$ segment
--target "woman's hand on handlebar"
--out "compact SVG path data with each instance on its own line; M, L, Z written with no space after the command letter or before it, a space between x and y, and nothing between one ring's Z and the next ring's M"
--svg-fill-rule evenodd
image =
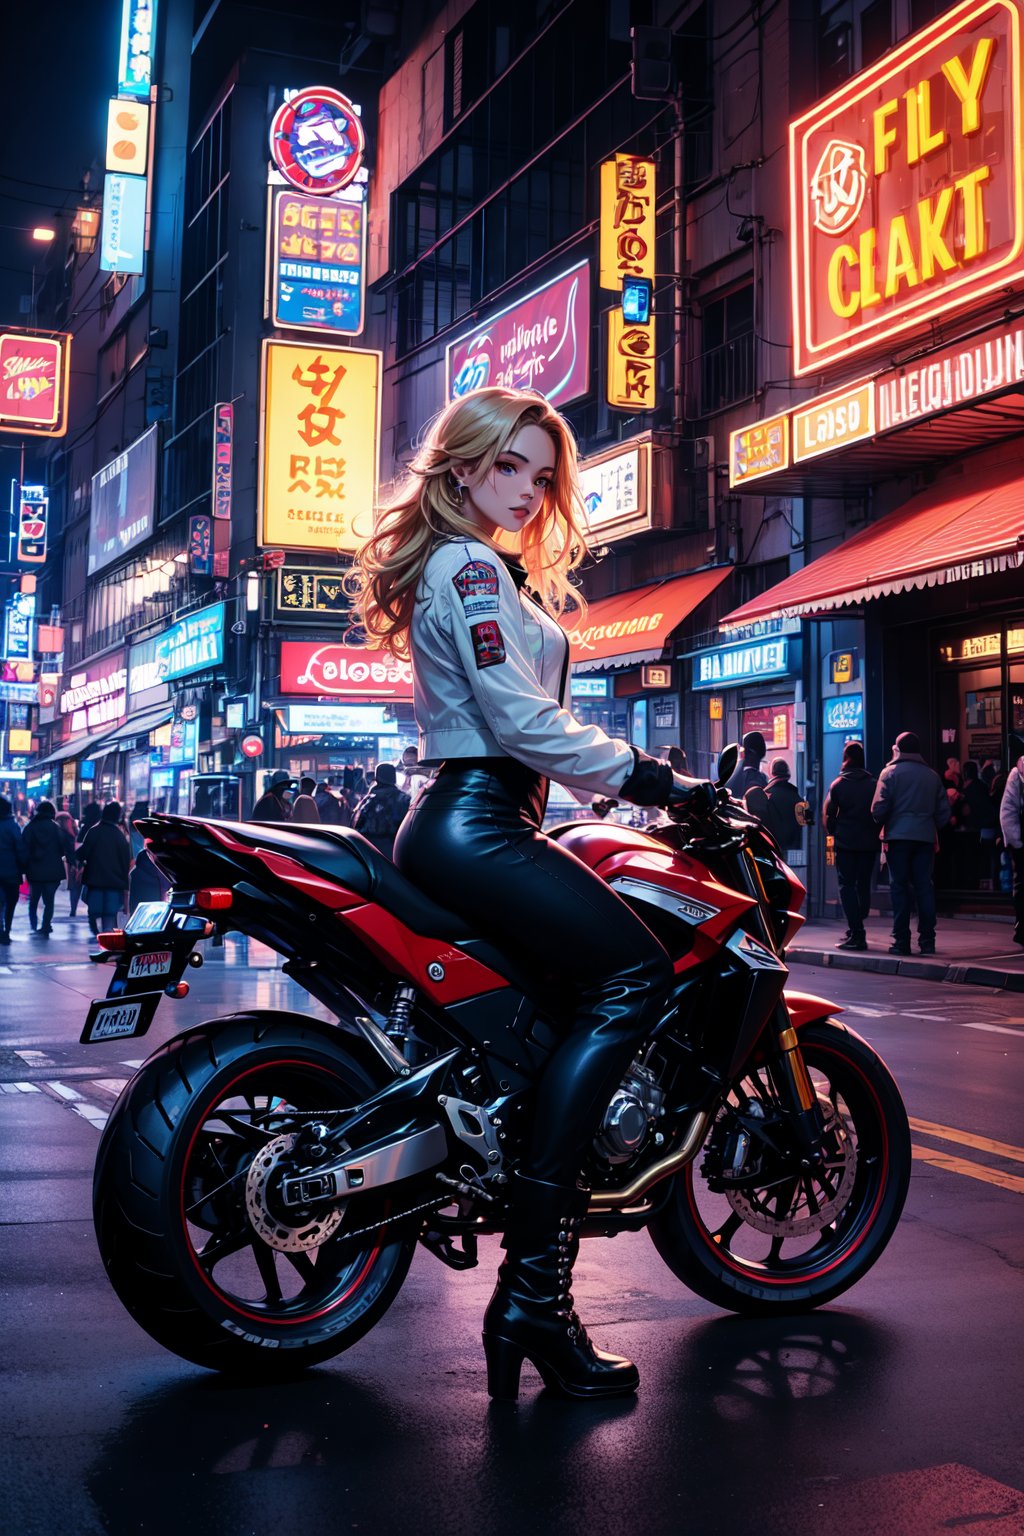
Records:
M667 803L667 810L686 810L706 815L715 810L718 804L718 790L712 782L690 778L673 772L673 780Z

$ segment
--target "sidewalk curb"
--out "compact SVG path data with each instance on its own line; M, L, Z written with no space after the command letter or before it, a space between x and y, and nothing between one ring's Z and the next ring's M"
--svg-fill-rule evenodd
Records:
M930 960L848 952L825 951L795 946L786 950L786 964L811 964L844 970L873 972L927 981L982 986L1024 993L1024 974L967 962L955 963L936 963Z

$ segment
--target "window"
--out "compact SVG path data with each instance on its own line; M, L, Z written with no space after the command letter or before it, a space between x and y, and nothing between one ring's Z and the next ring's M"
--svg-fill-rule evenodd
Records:
M754 293L752 282L741 287L704 303L700 324L701 346L699 360L700 400L699 415L706 416L753 395L755 383Z
M876 61L899 40L933 20L946 7L945 0L830 0L819 11L816 40L818 97L823 97L852 76Z

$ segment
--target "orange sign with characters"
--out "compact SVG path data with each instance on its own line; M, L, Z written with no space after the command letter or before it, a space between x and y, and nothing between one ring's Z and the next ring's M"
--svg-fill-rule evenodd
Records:
M600 269L600 287L621 291L624 278L631 277L654 279L656 170L655 163L632 155L621 154L601 164Z
M377 486L381 353L337 346L267 340L263 343L260 454L260 543L282 549L354 552L371 532Z
M894 336L920 329L939 313L962 308L1024 276L1024 146L1022 135L1021 42L1024 0L964 0L790 125L791 267L794 325L794 373L804 375L878 346Z

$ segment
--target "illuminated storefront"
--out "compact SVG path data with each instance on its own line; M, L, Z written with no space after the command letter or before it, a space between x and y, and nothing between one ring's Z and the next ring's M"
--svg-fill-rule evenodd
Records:
M838 769L845 740L863 739L870 769L881 769L900 730L915 729L933 766L976 761L995 782L1024 749L1024 483L1017 445L1024 422L1024 178L1021 92L1022 0L967 0L892 50L790 124L791 280L795 376L816 375L817 388L782 411L731 433L728 483L735 494L843 499L846 527L834 547L724 616L724 637L731 645L752 624L805 623L805 679L812 692L806 727L822 793ZM1001 899L993 832L965 820L941 838L936 882L947 901L971 906Z
M365 768L379 761L397 762L405 746L417 744L417 733L412 718L412 670L410 664L379 650L329 641L283 639L280 644L280 691L274 703L274 761L297 777L305 773L320 779L341 780L346 769Z

